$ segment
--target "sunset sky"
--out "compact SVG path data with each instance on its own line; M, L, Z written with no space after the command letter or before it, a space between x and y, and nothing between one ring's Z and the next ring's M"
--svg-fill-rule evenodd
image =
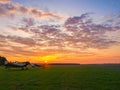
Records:
M35 62L42 63L40 62L59 63L80 63L84 64L95 63L120 63L120 0L0 0L0 56L4 56L10 61L26 61Z

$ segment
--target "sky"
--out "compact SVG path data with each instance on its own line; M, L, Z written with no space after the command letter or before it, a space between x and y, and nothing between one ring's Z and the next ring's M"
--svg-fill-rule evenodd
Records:
M85 64L116 63L120 63L120 4L119 6L120 0L0 0L0 56L4 56L10 61L27 61L40 63L44 62L55 63L78 63Z

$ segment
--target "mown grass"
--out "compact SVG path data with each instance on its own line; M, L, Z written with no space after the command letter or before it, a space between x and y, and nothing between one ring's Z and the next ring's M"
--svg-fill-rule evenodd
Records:
M6 70L2 67L0 67L0 90L120 90L120 70L112 70L98 67L94 66L50 66L52 67L42 68L34 68L30 67L29 70L24 70L16 69Z

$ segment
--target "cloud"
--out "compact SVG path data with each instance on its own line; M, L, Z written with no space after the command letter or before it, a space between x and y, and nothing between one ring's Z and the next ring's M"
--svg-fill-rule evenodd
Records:
M30 7L26 7L18 3L6 3L4 4L0 4L0 15L3 16L14 16L19 14L23 14L29 16L33 16L31 17L37 18L50 17L59 19L62 18L61 16L53 13L47 12L44 11L36 8Z
M56 25L52 24L46 25L36 25L34 20L29 18L27 18L21 22L25 21L24 22L24 26L18 28L21 30L27 33L32 34L34 39L37 43L38 46L53 47L54 47L57 49L59 48L68 50L72 51L78 49L86 49L90 48L103 49L109 48L110 46L117 45L120 43L119 40L115 39L114 40L111 36L110 38L108 32L114 33L112 32L117 33L120 29L119 24L118 24L114 22L119 22L115 20L110 21L112 22L112 23L108 25L109 22L111 22L107 20L101 23L98 23L96 24L93 19L90 15L91 15L90 13L86 13L79 16L70 17L62 24ZM116 36L113 34L114 37L118 37ZM113 24L114 23L114 26Z
M9 36L0 35L1 41L0 39L2 45L2 41L4 43L10 42L8 41L13 42L23 44L29 46L33 46L37 43L34 41L34 39L26 37L14 36L7 35Z
M35 22L33 18L23 18L22 21L24 25L25 23L26 27L29 27L35 25Z
M44 17L51 17L58 18L58 19L62 18L62 17L58 15L53 13L45 12L42 10L35 8L29 8L28 10L31 15L33 15L33 17L41 18Z
M69 17L64 23L60 24L56 24L52 23L48 24L38 24L36 20L35 19L30 17L26 17L22 18L20 22L21 24L12 29L17 32L17 30L23 31L23 32L31 34L31 36L29 37L16 36L12 35L5 36L1 34L0 35L1 40L0 46L2 46L2 48L5 43L8 43L7 45L9 45L9 43L7 42L11 42L13 43L12 46L6 46L19 51L21 52L18 53L24 54L24 52L29 55L29 53L39 55L39 54L44 52L44 55L58 53L62 52L67 53L80 53L81 50L85 50L90 48L97 49L106 49L112 46L120 44L120 40L118 39L116 39L120 33L120 29L119 24L115 23L118 22L120 22L115 20L109 21L107 20L101 23L96 23L90 15L91 14L87 13L85 14L80 15L82 16L77 16ZM22 47L21 50L22 51L19 50L19 43L21 47ZM108 34L112 32L112 36ZM25 49L27 50L22 50L22 48ZM117 37L116 35L115 33L117 33ZM16 52L18 52L17 51L13 51ZM111 23L108 22L113 22ZM114 26L113 24L114 22Z
M11 0L0 0L0 3L4 4L7 3L11 2Z
M89 17L89 14L85 14L85 17L84 14L78 17L71 17L67 19L64 25L64 27L65 27L67 31L72 33L71 43L75 43L74 47L75 46L79 46L78 47L80 46L80 48L82 44L83 46L83 48L106 48L110 46L115 45L120 42L117 42L119 41L109 39L106 37L108 36L104 34L107 32L111 32L109 31L115 32L116 30L120 30L120 28L118 24L115 24L116 21L112 20L114 21L110 21L113 22L109 25L106 24L110 23L107 21L103 23L97 24L94 23L92 18ZM114 26L113 24L114 22Z

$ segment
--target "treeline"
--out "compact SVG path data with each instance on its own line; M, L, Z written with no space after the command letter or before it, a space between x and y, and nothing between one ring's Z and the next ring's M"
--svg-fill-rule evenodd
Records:
M7 61L6 57L0 56L0 66L4 64L5 61Z

